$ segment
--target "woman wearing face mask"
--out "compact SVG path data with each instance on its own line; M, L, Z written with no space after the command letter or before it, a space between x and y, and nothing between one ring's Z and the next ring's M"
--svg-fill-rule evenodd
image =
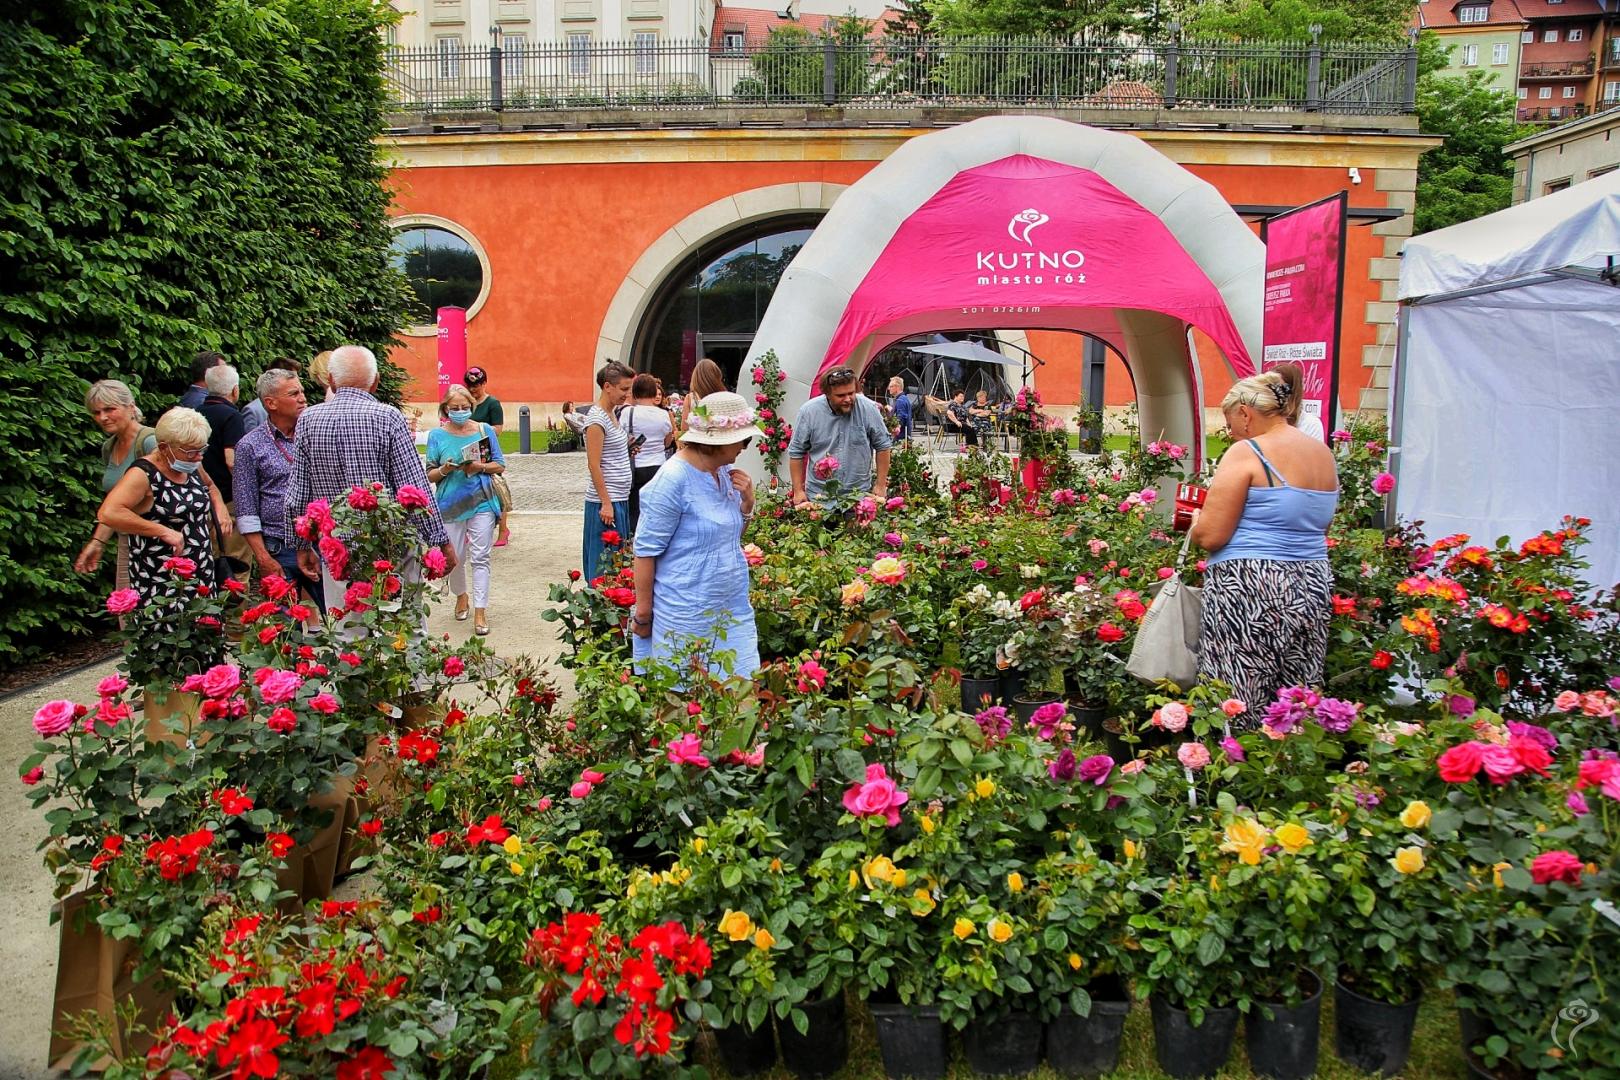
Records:
M495 526L500 516L500 502L491 478L504 472L504 457L500 451L498 435L490 425L472 421L473 401L470 393L463 385L452 385L440 407L446 419L439 428L429 433L426 451L427 476L435 485L435 497L458 561L449 578L449 587L456 597L456 620L466 621L471 608L476 635L489 634L487 615L491 556ZM472 595L469 603L465 568L472 565Z
M754 493L751 477L732 465L753 438L762 436L753 411L740 395L720 391L704 397L692 410L677 452L640 491L641 517L634 541L635 609L631 619L634 659L679 665L693 640L704 643L707 652L724 651L734 654L733 673L750 677L759 666L758 638L749 595L750 571L739 542L745 520L753 511ZM710 671L723 674L720 664L705 654Z
M129 537L129 585L148 603L169 599L183 599L186 586L216 581L212 549L212 530L216 520L222 535L230 535L234 524L221 496L200 466L211 430L207 420L195 410L178 406L165 413L155 426L156 450L136 459L109 493L97 514L99 524ZM177 555L196 564L191 578L179 580L163 564Z

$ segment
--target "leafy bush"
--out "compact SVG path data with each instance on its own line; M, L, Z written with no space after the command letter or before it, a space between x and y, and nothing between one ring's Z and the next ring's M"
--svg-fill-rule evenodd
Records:
M405 284L389 263L385 170L374 148L383 104L380 22L390 14L365 0L261 0L251 5L212 0L63 0L14 6L0 48L0 116L0 234L7 236L7 269L0 281L0 538L0 603L9 614L0 628L0 659L38 656L63 637L91 633L106 626L90 598L99 585L69 571L99 496L99 439L83 412L82 392L96 378L121 377L133 387L151 422L187 382L188 360L197 349L221 349L251 378L275 355L306 357L349 340L385 350L404 310ZM383 389L396 391L402 376L390 368Z

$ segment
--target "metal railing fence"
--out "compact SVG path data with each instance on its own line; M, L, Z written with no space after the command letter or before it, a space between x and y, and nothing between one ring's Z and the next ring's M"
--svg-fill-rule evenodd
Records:
M648 35L630 42L594 42L582 38L475 49L391 49L385 73L393 106L399 112L431 112L624 108L674 110L716 105L853 105L872 108L934 106L1288 111L1389 115L1413 112L1417 65L1415 49L1374 45L1261 42L1072 42L1025 38L888 37L850 40L796 33L738 47L720 47L708 40L660 40Z

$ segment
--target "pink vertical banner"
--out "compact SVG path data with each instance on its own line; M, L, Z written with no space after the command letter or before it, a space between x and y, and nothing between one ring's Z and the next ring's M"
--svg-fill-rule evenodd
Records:
M1348 199L1347 191L1267 219L1261 228L1266 250L1262 371L1286 361L1299 362L1304 376L1302 413L1316 416L1322 423L1324 435L1330 434L1335 423Z
M438 398L441 402L451 385L463 382L467 366L468 353L466 331L466 310L459 307L442 307L437 310Z

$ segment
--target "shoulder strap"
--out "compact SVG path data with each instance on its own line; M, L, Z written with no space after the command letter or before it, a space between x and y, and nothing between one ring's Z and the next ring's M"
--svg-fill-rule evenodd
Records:
M1275 486L1278 481L1286 484L1279 475L1275 474L1266 457L1252 437L1245 440L1257 456L1265 471L1269 487Z
M139 456L132 462L131 467L147 474L150 482L154 481L160 474L158 468L152 463L148 461L143 457Z

